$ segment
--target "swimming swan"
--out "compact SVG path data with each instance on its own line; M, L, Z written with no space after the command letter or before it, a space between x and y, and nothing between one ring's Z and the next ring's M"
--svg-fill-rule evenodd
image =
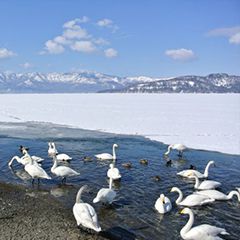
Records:
M161 194L159 198L156 200L155 204L155 208L159 213L164 214L168 212L172 209L172 205L170 199L163 194Z
M112 180L117 180L121 178L121 175L118 169L119 168L114 167L114 164L111 163L109 166L110 167L107 173L107 175L108 177L114 179Z
M215 201L215 200L207 196L202 195L198 194L194 194L188 195L183 201L183 195L182 191L178 188L177 187L173 187L171 190L171 192L177 192L179 193L179 197L177 198L176 203L177 205L193 207L194 206L199 206L210 203Z
M192 239L197 240L209 239L214 240L219 240L223 238L221 238L216 235L220 234L225 235L229 235L224 228L221 228L217 227L207 224L203 224L192 228L192 226L194 222L194 215L191 209L187 208L185 208L180 211L180 214L187 214L189 215L189 219L186 225L181 229L180 234L183 239L187 239L188 240Z
M236 195L238 199L239 203L240 201L240 193L237 191L233 191L229 192L229 194L227 195L219 191L215 190L204 190L202 191L198 191L195 193L201 195L206 196L212 198L216 200L228 200L232 199L234 195Z
M193 175L194 176L190 177L195 179L195 183L194 188L200 190L208 190L218 188L221 184L220 182L209 180L205 180L200 183L199 178L197 176Z
M8 166L10 167L13 163L14 159L15 160L19 163L25 166L27 164L30 162L30 158L26 155L25 155L20 158L19 156L15 156L9 161ZM34 164L37 163L39 163L43 161L44 159L41 158L36 156L31 156L32 159Z
M51 172L57 176L62 177L62 182L66 181L66 178L69 177L80 175L81 174L77 172L69 167L65 166L57 166L57 160L56 156L53 156L54 163L51 169Z
M181 144L172 144L168 146L168 148L167 152L164 153L164 155L168 155L170 153L171 149L173 149L178 150L179 154L178 152L178 156L182 157L183 153L183 151L187 149L187 147L185 145Z
M205 170L203 174L196 170L192 169L184 170L180 172L177 173L177 175L181 175L179 176L190 178L194 175L198 177L199 178L207 178L209 174L209 168L210 166L215 164L215 162L213 161L209 161L207 165L206 166Z
M112 155L108 153L104 153L95 155L96 158L103 160L116 160L116 154L115 150L118 146L117 144L113 144L113 148L112 149L113 153Z
M34 183L34 179L37 178L39 183L39 181L40 178L47 179L51 179L51 177L46 173L44 169L39 166L38 164L34 164L34 162L33 160L26 150L24 148L23 153L23 154L27 156L30 160L30 162L24 166L25 171L32 177L32 184Z
M78 226L81 225L85 227L93 230L97 232L99 232L101 231L101 227L99 225L97 215L94 209L90 204L82 202L81 197L82 192L86 189L86 187L88 186L84 185L79 190L76 197L76 202L73 207L73 213L76 220Z
M106 204L111 204L116 196L116 192L113 190L112 189L112 183L113 179L111 178L110 177L109 184L109 188L103 188L98 191L97 196L93 199L93 203L102 202Z
M48 154L50 157L56 156L57 160L60 161L68 161L73 160L71 159L73 158L68 155L64 153L59 154L57 150L54 142L49 142L48 145L49 145Z

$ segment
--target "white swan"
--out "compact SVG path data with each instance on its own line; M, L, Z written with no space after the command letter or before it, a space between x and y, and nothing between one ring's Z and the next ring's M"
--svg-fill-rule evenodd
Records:
M14 156L8 163L9 168L13 163L14 159L15 160L19 163L25 166L27 164L30 162L30 158L26 155L22 156L21 158L18 156ZM44 159L41 158L36 156L31 156L32 159L34 164L37 163L39 163L43 161Z
M182 157L183 151L187 149L187 147L185 145L181 144L172 144L168 146L168 148L167 152L164 153L164 155L168 155L170 153L171 149L179 150L178 151L179 153L177 154L181 157Z
M171 190L171 192L177 192L179 193L179 197L177 198L176 203L177 205L193 207L194 206L199 206L210 203L215 201L215 200L207 196L202 195L198 194L194 194L188 195L183 201L183 195L182 191L178 188L177 187L173 187Z
M199 178L207 178L209 174L209 168L210 166L215 164L215 162L213 161L209 161L207 165L206 166L205 170L203 174L196 170L190 169L184 170L180 172L177 173L177 175L181 175L179 176L190 178L194 175L198 177Z
M28 153L24 148L23 150L23 154L29 158L30 160L30 162L24 166L25 171L32 177L32 184L34 183L34 179L37 178L39 183L39 179L41 178L46 179L51 179L51 177L46 173L44 169L39 166L38 164L34 164L34 162L30 155Z
M113 153L112 155L108 153L104 153L95 155L96 158L103 160L116 160L116 154L115 150L118 146L117 144L113 144L113 148L112 149Z
M57 150L54 142L50 142L49 141L48 146L49 144L48 155L52 157L52 156L56 156L57 160L60 161L66 161L73 160L71 159L73 158L68 155L64 153L59 154Z
M203 224L192 228L192 226L194 222L194 215L191 209L187 208L185 208L181 210L180 214L187 214L189 215L189 219L186 225L181 229L180 234L183 239L192 240L201 240L205 239L212 240L218 240L223 239L217 236L219 234L225 235L229 235L224 228L221 228L217 227L207 224Z
M113 179L111 178L110 177L109 184L109 188L103 188L98 191L97 196L93 199L93 203L102 202L106 204L111 204L116 196L116 192L113 190L112 189L112 183Z
M121 178L121 175L118 169L119 168L114 167L114 164L111 163L109 166L110 167L107 173L107 175L108 177L114 179L112 180L117 180Z
M86 184L79 189L79 190L76 197L76 202L73 207L73 213L76 220L78 226L81 225L85 227L93 230L97 232L99 232L101 231L101 227L99 225L97 215L94 209L91 205L87 203L83 203L81 199L81 195L84 190L85 188L86 190Z
M233 196L236 195L238 199L239 203L240 201L240 193L237 191L233 191L229 192L229 194L227 195L219 191L215 190L204 190L202 191L197 191L196 194L206 196L212 198L216 200L228 200L232 199Z
M62 182L66 181L66 178L69 177L80 175L81 174L77 172L69 167L65 166L57 166L57 161L56 156L53 156L54 163L53 164L52 169L51 167L51 172L57 176L62 177Z
M164 214L168 212L172 209L172 205L170 199L163 194L161 194L159 198L156 200L155 204L155 208L159 213Z
M195 183L194 188L200 190L206 190L218 188L220 185L221 187L221 183L216 181L209 180L205 180L200 183L199 178L197 176L193 175L194 176L190 177L195 179Z

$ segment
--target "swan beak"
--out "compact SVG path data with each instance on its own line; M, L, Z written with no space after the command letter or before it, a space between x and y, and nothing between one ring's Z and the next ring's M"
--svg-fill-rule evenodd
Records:
M184 209L180 209L182 210L179 210L179 214L184 214Z

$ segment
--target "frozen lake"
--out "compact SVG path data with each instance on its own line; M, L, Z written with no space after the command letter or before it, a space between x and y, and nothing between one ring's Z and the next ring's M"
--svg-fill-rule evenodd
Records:
M240 94L0 94L0 121L5 122L40 121L67 125L80 128L114 133L143 135L151 139L167 143L182 143L191 148L218 151L233 154L240 154Z

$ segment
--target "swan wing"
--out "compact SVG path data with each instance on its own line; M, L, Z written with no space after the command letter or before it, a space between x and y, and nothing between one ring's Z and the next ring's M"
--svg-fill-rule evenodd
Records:
M214 189L220 186L221 184L220 182L208 180L206 180L202 182L198 188L200 190L207 190Z
M45 160L44 159L40 157L36 156L32 155L34 156L31 156L32 159L37 162L41 162Z
M97 215L93 207L87 203L75 203L74 207L73 208L73 213L78 225L83 225L84 227L92 229L98 232L102 230L101 229L98 223Z
M203 224L192 228L187 234L187 237L191 239L222 239L216 236L219 234L226 235L228 235L228 234L224 228L220 228L207 224Z
M196 192L197 194L207 196L214 199L219 200L223 200L227 199L227 195L226 195L223 193L219 191L215 190L205 190L201 191L198 191Z
M155 203L155 208L158 212L162 214L166 213L166 208L165 210L164 205L161 199L159 197Z
M213 202L215 200L211 198L210 198L207 196L196 194L192 194L188 196L183 200L183 201L178 204L184 206L190 206L188 207L202 205Z
M33 164L26 164L24 168L26 172L28 172L29 175L33 178L42 178L51 179L51 177L46 173L44 169L39 166L40 165L35 164L31 165Z
M58 176L65 177L70 176L74 176L79 175L81 174L77 172L69 167L65 166L60 166L56 167L53 171L53 173L57 175Z
M188 170L184 170L177 173L177 175L184 176L182 177L192 178L193 175L195 175L199 178L204 178L204 175L198 171L191 169L186 169Z
M95 203L101 201L104 203L112 203L112 202L116 195L116 192L114 190L107 188L103 188L99 190L99 193L98 191L96 198L92 201Z
M72 158L68 155L64 153L60 153L62 154L59 154L55 157L57 157L57 160L62 161L67 160L71 160Z
M95 155L96 158L104 160L112 160L113 158L113 156L111 154L107 153L101 153L103 154L99 154Z

